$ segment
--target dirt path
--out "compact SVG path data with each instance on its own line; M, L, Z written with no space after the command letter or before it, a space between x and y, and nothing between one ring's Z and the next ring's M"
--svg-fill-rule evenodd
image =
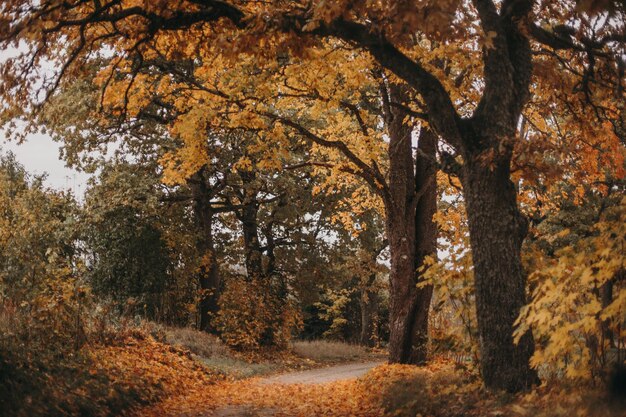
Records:
M320 384L359 377L363 375L373 368L385 362L367 362L365 363L352 363L305 371L288 373L262 379L260 383L265 385L274 384Z
M306 371L286 373L262 379L257 382L257 386L267 386L267 389L272 389L272 386L284 386L300 384L309 385L321 385L332 382L357 378L363 375L373 368L384 363L380 360L375 362L355 363L343 364L320 369L315 369ZM278 414L278 410L274 408L257 408L253 406L245 405L229 405L215 410L209 415L212 417L272 417Z

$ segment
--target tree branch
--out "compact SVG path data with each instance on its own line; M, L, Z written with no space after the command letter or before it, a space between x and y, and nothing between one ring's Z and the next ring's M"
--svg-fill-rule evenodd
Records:
M395 47L383 34L375 34L362 24L339 19L327 25L322 25L312 33L324 36L333 36L352 43L366 50L384 67L402 79L419 93L424 99L428 112L431 117L431 125L438 134L446 139L453 146L458 147L462 142L459 126L460 117L455 108L448 93L438 78L424 68L419 62L412 60Z

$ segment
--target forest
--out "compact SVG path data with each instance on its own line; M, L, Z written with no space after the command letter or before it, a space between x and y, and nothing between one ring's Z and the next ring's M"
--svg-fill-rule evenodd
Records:
M0 149L0 416L258 416L446 417L451 416L626 416L626 1L613 0L0 0L0 130L4 140L17 145L44 136L58 144L63 165L90 176L84 192L55 188L11 152Z

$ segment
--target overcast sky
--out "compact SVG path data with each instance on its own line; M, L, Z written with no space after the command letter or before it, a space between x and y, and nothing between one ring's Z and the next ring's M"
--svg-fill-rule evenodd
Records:
M58 189L70 189L80 198L84 192L88 175L66 168L64 162L59 159L59 144L54 142L49 136L40 134L30 135L25 143L19 145L14 142L6 142L4 132L0 131L0 148L3 154L10 150L15 154L18 161L25 166L28 172L38 174L47 173L48 177L45 183L50 187ZM0 63L8 58L14 56L18 53L18 49L12 48L5 50L0 50Z
M29 173L38 174L47 173L48 177L45 183L50 187L64 190L71 189L78 198L83 196L88 175L65 167L64 162L59 159L59 144L53 141L49 136L41 134L30 135L27 141L20 145L13 142L9 142L5 141L4 133L0 132L0 146L3 154L10 150L15 154L18 161L23 164Z

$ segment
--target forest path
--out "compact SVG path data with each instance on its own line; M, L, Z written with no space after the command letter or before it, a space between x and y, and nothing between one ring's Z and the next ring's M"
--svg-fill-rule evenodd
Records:
M261 379L259 383L264 385L277 384L319 384L326 383L348 379L357 378L363 375L375 367L381 365L386 362L380 361L373 362L362 362L337 365L325 368L315 369L305 371L291 372Z
M370 401L371 389L366 388L358 378L385 363L381 360L373 361L364 362L350 362L318 369L286 373L262 378L252 378L221 381L211 385L202 384L178 396L171 397L149 407L139 410L136 417L302 417L337 416L378 417L383 414L378 405Z
M358 378L377 366L381 365L386 362L380 361L372 361L368 362L361 362L336 365L325 368L294 372L285 373L261 379L256 382L256 386L264 386L268 391L272 390L274 386L281 387L296 385L322 385L330 383ZM275 408L259 408L249 405L229 405L213 410L210 416L217 417L269 417L279 415L285 415Z

